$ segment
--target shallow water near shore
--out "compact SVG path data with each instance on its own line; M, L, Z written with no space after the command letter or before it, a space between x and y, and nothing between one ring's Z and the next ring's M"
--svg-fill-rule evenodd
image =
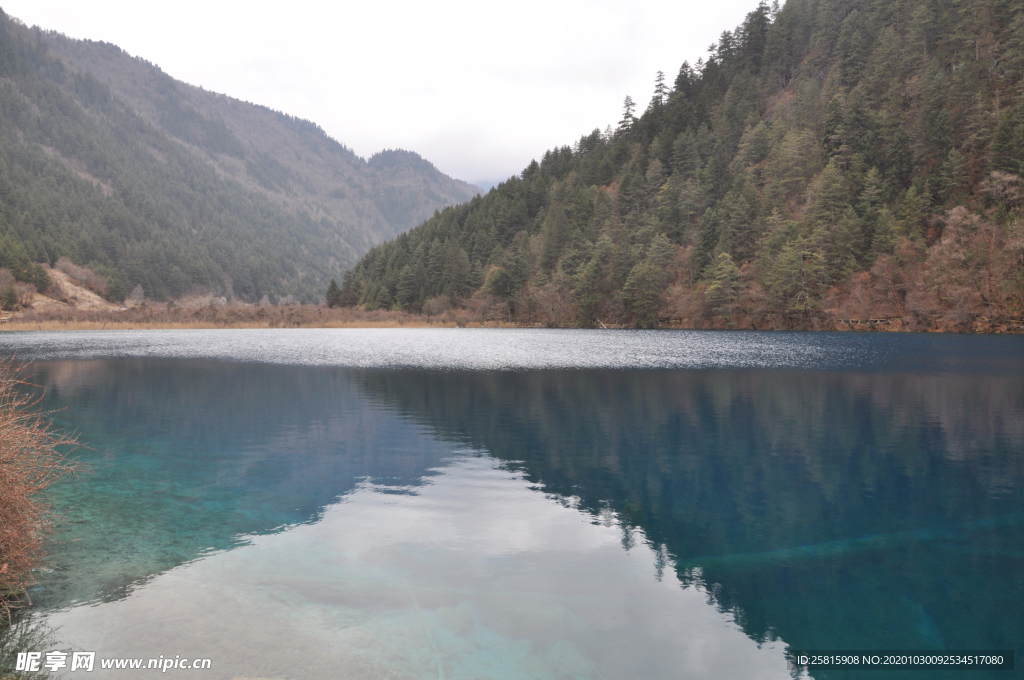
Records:
M96 651L98 658L211 658L210 671L167 671L179 677L526 678L788 678L784 649L1024 649L1024 338L1000 337L770 333L403 330L14 333L0 336L0 349L28 360L59 425L78 430L91 472L54 488L51 499L66 519L31 595L63 647ZM82 677L125 676L98 668ZM1006 673L971 671L972 677L1005 677Z

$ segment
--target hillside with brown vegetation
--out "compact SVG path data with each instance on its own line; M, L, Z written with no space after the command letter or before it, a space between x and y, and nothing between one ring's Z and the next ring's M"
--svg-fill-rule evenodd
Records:
M782 7L760 4L736 30L723 32L706 60L683 64L673 81L658 73L650 102L640 115L628 96L618 128L584 134L574 145L553 149L482 198L445 210L420 227L371 250L343 280L336 305L419 311L437 303L492 307L494 315L521 322L557 325L722 328L942 330L1021 329L1024 295L1024 5L1010 0L979 0L968 5L950 0L790 0Z

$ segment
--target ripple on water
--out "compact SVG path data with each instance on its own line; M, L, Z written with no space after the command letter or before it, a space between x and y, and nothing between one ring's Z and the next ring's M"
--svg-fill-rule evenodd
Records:
M501 370L615 368L652 369L797 368L824 370L921 370L931 372L994 372L1024 375L1024 337L728 331L608 331L549 329L235 329L231 330L64 331L17 332L0 336L0 350L26 360L116 358L181 358L282 364L368 368L415 368L449 370Z

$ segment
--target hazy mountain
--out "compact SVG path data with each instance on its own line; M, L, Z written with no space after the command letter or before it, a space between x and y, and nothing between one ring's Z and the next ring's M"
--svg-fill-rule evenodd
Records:
M0 16L0 264L26 279L32 262L54 263L62 254L105 275L114 298L139 283L152 298L175 297L200 287L230 293L249 300L291 294L309 299L319 294L329 278L337 276L370 247L427 219L439 208L466 201L480 190L447 176L413 152L389 149L363 160L311 122L176 81L156 66L105 43L75 40Z

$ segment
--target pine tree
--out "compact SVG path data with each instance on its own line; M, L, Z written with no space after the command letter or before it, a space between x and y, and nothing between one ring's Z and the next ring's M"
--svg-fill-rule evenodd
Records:
M708 274L709 285L705 292L706 297L715 307L716 312L728 314L731 319L733 314L733 304L737 297L738 291L739 270L729 253L722 252L717 257Z
M0 300L0 308L7 311L13 311L19 309L19 303L18 296L13 286L7 288Z
M675 80L674 87L675 92L687 100L691 99L692 92L695 82L698 78L697 74L687 61L684 61Z
M635 121L634 111L635 109L635 103L630 96L627 95L624 100L623 109L623 116L618 125L617 132L622 133L628 132L632 127Z
M337 285L336 280L332 278L327 288L325 297L328 307L331 308L337 307L342 305L342 289Z
M664 280L663 285L667 285L670 279L670 269L675 259L675 248L664 234L657 234L652 240L647 249L647 261L650 262L655 269L663 273Z
M828 230L834 230L849 206L847 190L837 161L834 157L821 174L814 206L814 218L816 223L824 225Z
M665 76L664 72L659 70L656 75L654 94L651 103L652 108L657 108L664 104L667 100L670 92L665 84Z
M920 230L927 212L930 197L923 196L918 192L917 188L912 186L908 189L900 206L899 219L899 225L901 232L911 237L920 236Z
M701 166L701 159L697 147L696 141L692 132L687 131L679 134L673 144L672 163L673 172L680 175L685 180L695 177Z
M403 309L407 309L415 303L418 299L421 286L417 283L414 269L411 265L407 265L400 271L396 292L397 301Z
M1024 128L1014 108L1010 107L1006 109L1001 117L991 144L992 169L1019 175L1024 175L1024 149L1022 145L1024 141Z
M440 291L441 283L444 272L447 251L439 238L435 236L429 247L429 251L427 269L431 286L429 291L431 295Z
M457 244L452 243L445 263L444 274L444 294L454 301L462 298L469 294L470 288L471 265L467 254L463 248Z
M814 247L810 239L798 238L785 244L765 278L765 282L770 301L788 312L806 313L816 306L819 292L824 288L827 271L827 263L820 250Z
M374 299L374 309L383 309L387 310L391 308L393 301L392 297L386 285L382 285Z
M550 271L561 256L563 248L569 240L569 221L564 208L560 205L554 205L546 215L541 234L542 240L542 248L540 260L540 264L543 270Z
M967 181L967 175L964 156L955 149L951 149L948 153L942 167L942 194L945 201L955 201L961 196Z
M845 86L852 87L864 76L864 67L868 57L869 33L865 25L866 21L862 13L855 9L844 19L836 47L841 80Z
M357 283L353 271L349 270L343 276L343 280L340 293L338 300L339 305L343 307L351 307L357 305L359 296L357 288Z
M599 283L602 271L601 263L596 256L580 270L577 280L574 293L574 299L577 315L577 325L581 327L592 327L597 319L597 308L600 301Z
M649 263L645 261L635 265L629 274L622 289L622 296L628 311L634 316L638 327L643 328L652 328L657 325L658 317L658 309L661 299L662 289L659 284L663 275Z

